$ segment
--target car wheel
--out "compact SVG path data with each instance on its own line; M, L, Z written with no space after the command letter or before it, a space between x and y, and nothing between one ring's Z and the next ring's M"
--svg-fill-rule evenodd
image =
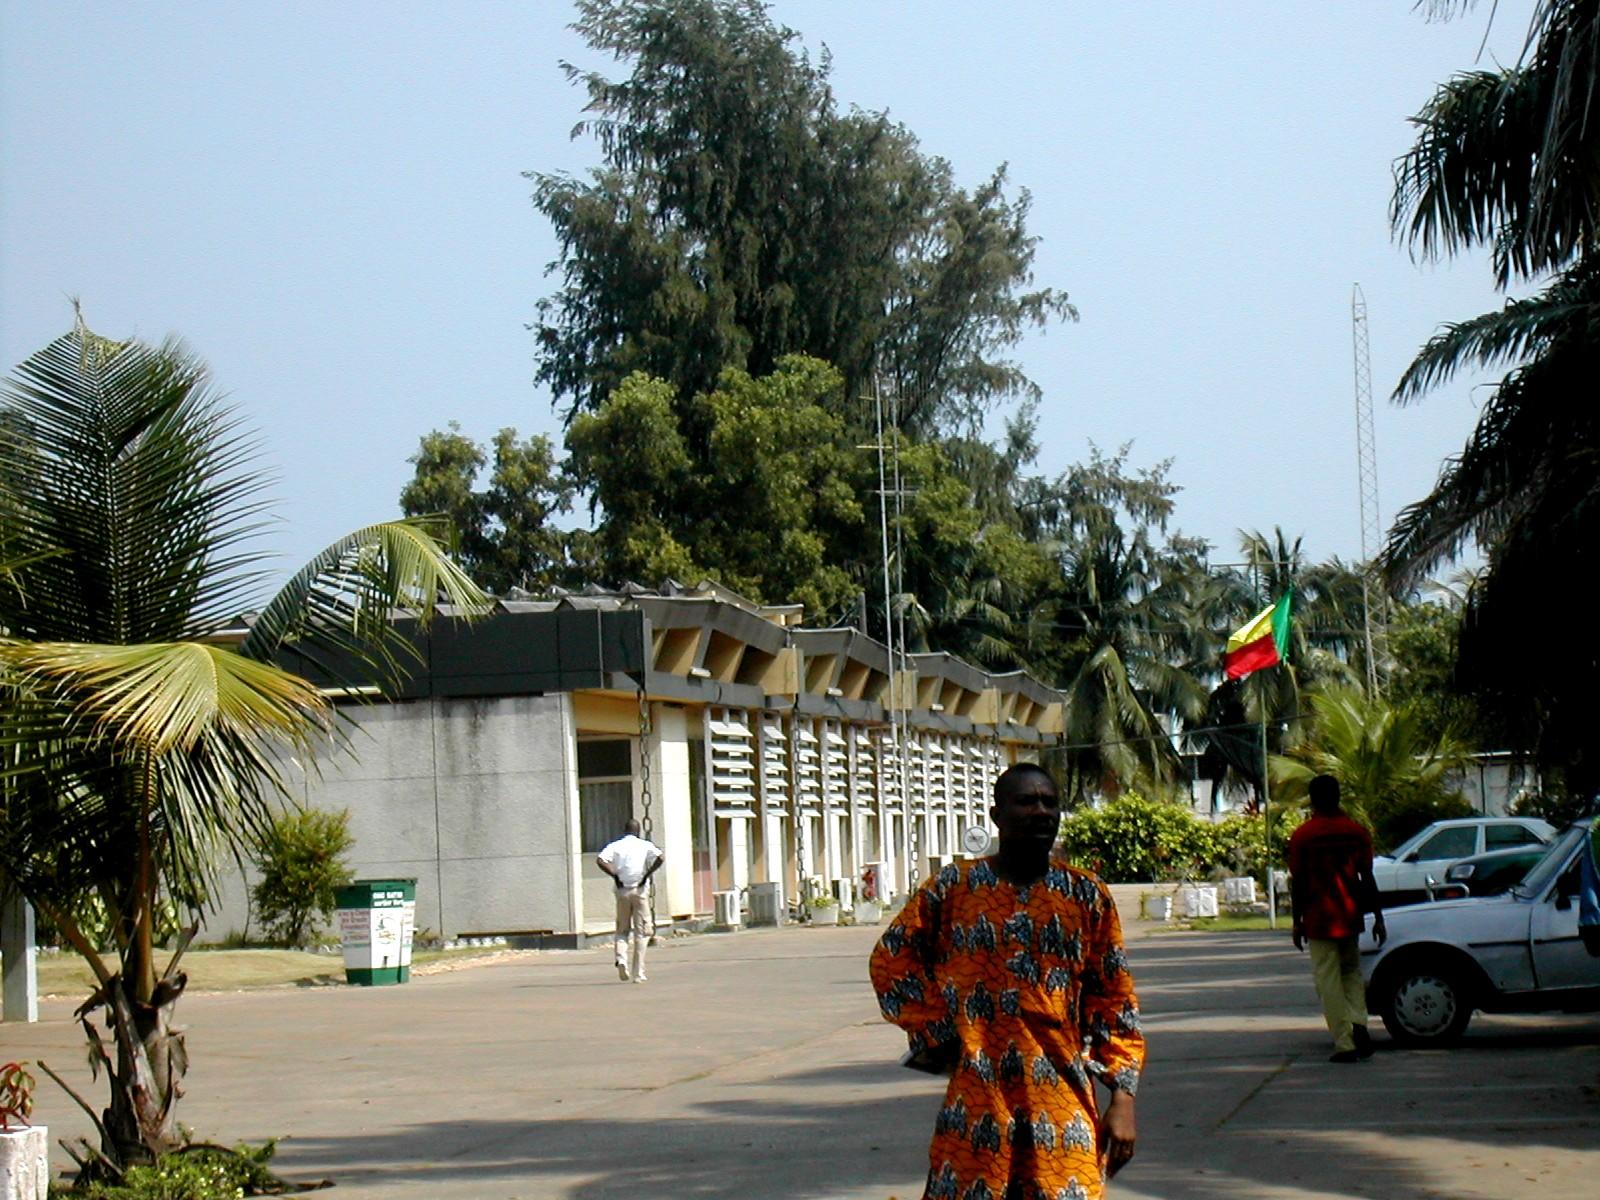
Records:
M1472 1017L1473 1001L1464 976L1459 969L1446 964L1423 960L1402 967L1390 976L1380 1000L1379 1013L1387 1030L1398 1043L1415 1046L1443 1046L1459 1040Z

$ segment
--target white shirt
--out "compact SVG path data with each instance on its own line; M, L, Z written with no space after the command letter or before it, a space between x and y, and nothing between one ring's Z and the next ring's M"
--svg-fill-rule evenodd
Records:
M598 855L599 861L612 869L621 886L628 888L639 887L650 864L663 855L661 850L648 840L632 834L627 834L606 846Z

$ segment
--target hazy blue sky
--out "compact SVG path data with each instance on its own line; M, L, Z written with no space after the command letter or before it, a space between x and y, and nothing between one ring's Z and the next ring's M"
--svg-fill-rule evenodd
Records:
M0 353L6 370L70 326L69 296L81 297L91 326L108 336L185 337L262 435L265 461L278 471L283 523L267 540L293 566L348 528L393 514L420 434L453 419L481 441L501 427L557 432L548 396L533 388L532 318L555 247L521 172L589 167L595 148L568 140L582 98L561 76L558 59L605 65L566 29L572 9L557 0L434 3L149 3L0 0ZM840 100L893 113L971 184L1002 162L1033 196L1038 280L1067 290L1083 317L1026 344L1020 358L1044 390L1042 469L1054 474L1088 452L1132 441L1136 463L1175 458L1179 526L1233 557L1239 528L1286 527L1316 556L1357 556L1358 534L1349 295L1359 280L1370 306L1383 520L1428 489L1442 457L1460 448L1477 411L1468 382L1400 411L1382 401L1410 355L1437 325L1499 304L1481 261L1417 266L1389 238L1390 163L1410 142L1408 121L1441 78L1474 65L1489 6L1453 23L1427 23L1406 0L971 3L967 0L782 0L775 16L832 53ZM1503 0L1486 57L1515 58L1531 0Z

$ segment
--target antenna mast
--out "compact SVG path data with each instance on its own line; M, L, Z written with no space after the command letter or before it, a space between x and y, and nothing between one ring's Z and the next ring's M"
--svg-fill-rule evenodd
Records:
M1375 577L1372 561L1381 544L1380 518L1367 308L1361 286L1355 284L1352 296L1352 324L1361 539L1360 543L1367 687L1370 695L1379 695L1378 659L1383 647L1385 601L1381 585Z

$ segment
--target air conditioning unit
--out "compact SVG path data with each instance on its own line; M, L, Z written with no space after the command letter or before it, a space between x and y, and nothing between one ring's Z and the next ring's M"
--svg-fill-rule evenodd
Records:
M831 880L831 890L841 912L849 912L853 910L855 900L853 880L841 877Z
M1208 885L1185 884L1179 888L1176 897L1176 906L1178 915L1185 918L1214 917L1218 915L1218 897L1216 887Z
M1253 877L1235 877L1222 880L1224 904L1243 906L1255 904L1257 899L1257 883Z
M782 885L775 882L759 882L750 884L750 924L774 926L783 924L785 916L782 895Z
M739 893L735 890L714 892L714 923L721 928L737 928L741 923L741 910L739 900Z

